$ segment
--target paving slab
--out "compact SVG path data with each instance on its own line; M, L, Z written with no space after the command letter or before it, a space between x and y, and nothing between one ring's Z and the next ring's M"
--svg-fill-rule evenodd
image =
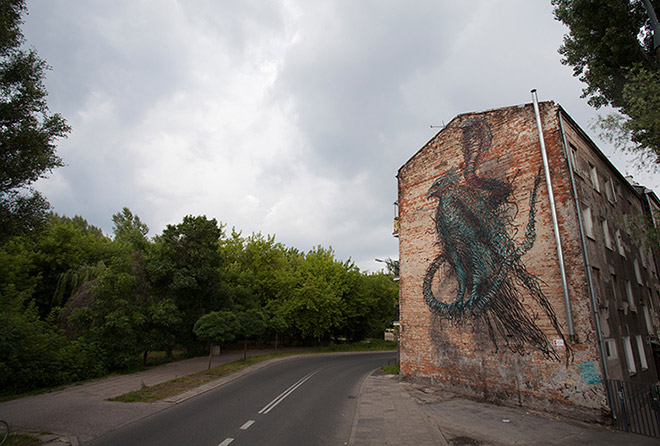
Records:
M399 381L398 376L374 373L365 380L362 387L350 442L352 446L395 445L507 446L515 445L582 446L660 446L660 439L618 431L603 425L587 424L548 415L530 412L520 408L505 407L471 400L437 389Z

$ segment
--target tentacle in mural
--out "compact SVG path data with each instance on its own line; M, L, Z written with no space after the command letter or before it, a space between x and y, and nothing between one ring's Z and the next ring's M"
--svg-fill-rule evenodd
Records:
M553 309L541 289L539 279L528 272L521 258L533 246L536 236L535 228L536 198L541 179L541 169L536 175L529 202L529 213L525 234L520 242L514 240L516 229L513 223L518 209L513 196L514 189L512 180L478 176L477 172L483 156L490 148L492 137L489 125L482 119L471 118L462 124L464 167L461 176L457 168L452 169L436 180L428 191L427 199L438 199L435 217L435 227L442 249L429 265L423 283L423 295L431 311L452 321L479 320L485 324L496 347L498 337L513 352L524 354L528 346L538 349L547 357L559 360L557 353L545 334L535 323L535 317L522 305L525 295L531 296L538 304L562 339L564 338ZM457 292L454 300L448 304L436 298L432 290L433 280L443 263L447 265L457 281Z

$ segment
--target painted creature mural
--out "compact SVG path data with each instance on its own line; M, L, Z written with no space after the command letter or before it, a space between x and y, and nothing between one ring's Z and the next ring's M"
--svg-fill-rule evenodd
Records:
M461 124L464 165L461 173L457 167L451 169L435 181L428 191L427 199L438 199L434 221L437 234L442 250L429 265L423 283L423 295L431 311L444 318L459 324L469 320L485 325L496 350L500 339L513 352L524 355L530 347L540 350L545 357L560 360L556 350L545 334L536 324L537 315L522 304L526 296L530 296L546 316L566 346L568 359L569 348L560 329L553 309L541 289L539 279L527 270L522 258L536 242L535 219L537 194L541 179L541 169L536 175L529 199L529 214L524 235L518 241L514 239L518 231L513 224L519 208L513 198L515 178L498 178L479 175L478 171L484 155L489 151L493 137L488 122L479 118L470 118ZM457 282L455 299L448 303L438 299L432 291L433 280L442 266L445 274Z

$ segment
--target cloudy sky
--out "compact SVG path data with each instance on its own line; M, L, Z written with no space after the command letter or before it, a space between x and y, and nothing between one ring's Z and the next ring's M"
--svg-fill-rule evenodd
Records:
M567 29L553 19L550 0L407 1L373 0L115 0L27 0L29 12L23 30L28 42L52 68L46 81L51 111L63 114L74 131L57 145L65 165L37 184L59 214L79 215L111 234L111 216L126 205L148 225L155 236L168 224L180 223L184 215L207 215L247 233L275 234L278 241L305 251L317 245L332 246L341 260L351 258L363 271L381 269L375 258L398 257L397 240L391 236L397 170L439 130L429 127L449 122L456 114L530 102L530 89L537 88L540 100L556 100L600 144L590 125L597 113L580 98L582 86L556 52ZM659 177L638 172L627 158L602 143L601 147L622 172L659 192Z

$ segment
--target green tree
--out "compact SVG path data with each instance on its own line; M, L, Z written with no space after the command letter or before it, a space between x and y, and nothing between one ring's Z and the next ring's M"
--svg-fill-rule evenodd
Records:
M140 220L140 218L132 213L129 208L125 207L119 212L112 216L113 226L113 232L115 237L115 241L128 244L131 248L145 252L149 245L149 241L147 237L149 230L148 226Z
M586 84L583 94L591 105L597 108L607 105L617 108L620 115L613 114L598 120L602 135L621 149L632 151L657 167L660 160L660 66L654 50L652 29L648 14L642 1L598 0L552 0L555 17L570 28L559 51L563 57L562 63L572 66L574 75ZM656 12L660 6L660 0L651 0Z
M139 363L140 354L148 349L146 342L148 342L145 328L148 324L148 308L151 303L148 287L144 279L144 273L138 271L144 268L139 257L116 257L108 267L104 269L91 291L93 296L91 304L75 309L68 320L77 328L77 334L93 342L100 347L102 356L98 359L110 369L115 370L126 369Z
M260 310L252 309L250 310L244 311L237 314L237 335L244 338L244 344L243 361L246 361L247 355L248 340L260 337L264 334L267 326L263 312Z
M225 288L222 278L222 269L223 259L219 251L219 242L224 235L222 229L215 219L208 219L204 216L186 216L179 225L168 225L161 235L156 237L153 248L149 250L148 267L154 290L161 298L170 298L174 300L182 320L177 334L178 340L190 350L194 348L196 344L193 332L193 326L200 317L206 313L224 308L226 303Z
M278 346L279 336L284 334L289 328L284 315L278 304L274 299L266 309L267 313L266 322L266 330L270 335L274 334L275 338L275 349L277 350Z
M29 232L44 223L49 206L44 197L29 187L32 183L57 167L62 166L62 161L56 154L55 140L66 136L71 130L60 114L50 114L46 101L47 92L43 81L48 67L45 61L41 60L34 50L21 49L24 39L20 28L26 8L25 0L5 0L0 7L0 242L12 235Z
M47 226L34 237L35 241L32 250L33 274L37 275L38 279L33 298L43 319L46 317L54 307L65 305L68 298L75 290L72 286L62 289L64 276L74 271L81 272L87 267L89 273L98 266L100 262L108 264L118 253L111 240L103 234L101 230L89 224L81 217L68 218L52 215L49 219Z
M335 261L333 250L318 247L305 254L301 254L294 250L288 252L289 267L279 271L280 289L278 299L281 310L290 331L305 340L311 340L318 342L331 336L342 324L342 297L345 290L345 284L342 279L343 268L341 264Z
M198 338L209 342L209 355L208 370L210 370L214 343L219 344L234 341L238 328L238 320L235 314L229 311L217 311L208 313L200 317L196 322L193 328L194 333Z

